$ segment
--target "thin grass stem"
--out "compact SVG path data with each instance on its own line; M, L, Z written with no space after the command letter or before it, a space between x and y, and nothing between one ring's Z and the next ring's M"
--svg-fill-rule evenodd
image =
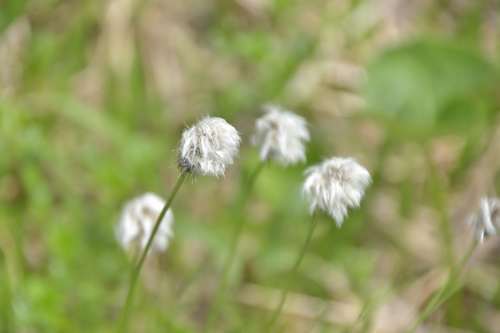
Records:
M235 260L238 246L246 224L247 218L241 218L238 222L230 245L228 255L224 263L221 275L221 279L215 295L215 301L209 312L206 329L205 331L210 332L212 329L219 314L224 295L228 286L230 272ZM243 209L254 187L256 180L266 164L266 161L260 161L248 178L242 194L237 203L238 210Z
M316 214L313 214L310 222L306 239L291 270L291 276L295 276L308 248L314 232L317 222ZM286 301L286 299L289 291L288 287L282 291L278 305L274 311L267 325L266 332L270 332L273 328L275 324L280 316Z
M473 241L473 242L459 263L452 268L448 276L447 280L436 294L431 299L419 316L410 327L407 333L414 333L422 322L423 322L443 304L460 289L459 283L461 275L464 271L470 258L477 246L477 241Z
M117 331L119 333L124 333L127 331L127 327L134 294L140 273L148 253L152 245L155 236L165 215L170 207L173 201L187 176L187 172L182 172L179 176L169 197L158 217L153 228L152 232L136 266L132 269L130 281L125 304L122 311Z
M10 278L7 265L7 261L2 250L0 248L0 331L7 333L14 332L14 322L12 302L12 296L11 289Z

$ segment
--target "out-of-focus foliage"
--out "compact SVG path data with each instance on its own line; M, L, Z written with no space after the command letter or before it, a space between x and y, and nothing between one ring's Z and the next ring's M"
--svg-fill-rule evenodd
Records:
M387 117L396 122L398 129L422 131L427 135L442 133L447 130L453 130L466 134L479 130L483 130L487 127L489 120L493 119L492 113L497 111L496 91L499 81L497 69L485 59L480 53L451 42L424 39L407 43L384 52L368 67L367 100L368 108Z
M286 332L402 332L416 316L441 282L441 277L461 254L467 229L463 220L449 218L460 195L484 183L493 195L500 184L495 172L475 172L485 179L469 176L490 146L498 117L499 8L493 1L321 0L239 0L235 1L111 0L69 1L6 0L0 4L0 266L0 332L111 332L124 300L131 260L114 240L114 226L124 202L149 190L166 197L176 177L176 147L182 128L207 114L224 116L239 129L244 140L239 161L224 179L200 178L187 182L173 205L175 237L167 253L147 261L134 308L130 332L200 332L204 326L237 221L247 221L216 332L263 332L273 294L289 285L294 306L287 309L279 327ZM370 170L375 180L359 210L354 211L339 230L327 216L320 216L318 228L297 277L287 273L305 236L309 215L300 192L305 164L285 169L272 163L263 170L243 210L236 209L245 179L258 163L257 151L248 143L261 103L277 102L308 118L312 139L308 147L308 166L332 155L353 156ZM452 332L451 327L466 332L494 332L499 328L498 240L492 240L473 263L463 288L426 323L422 332ZM487 160L489 169L494 168L495 157Z

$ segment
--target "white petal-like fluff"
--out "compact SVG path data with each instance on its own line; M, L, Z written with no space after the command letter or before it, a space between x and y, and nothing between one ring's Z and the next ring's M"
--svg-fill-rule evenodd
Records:
M126 203L119 221L116 228L116 235L117 239L124 249L131 251L135 251L139 249L144 249L151 234L156 220L164 206L165 202L162 198L152 193L146 193ZM173 235L172 227L174 218L170 208L165 215L156 234L151 247L151 252L162 252L167 249L170 239Z
M478 241L483 242L488 236L492 236L496 234L496 229L500 224L500 199L496 198L491 198L483 197L480 201L480 206L478 212L470 218L469 222L473 227Z
M318 165L311 167L306 170L306 179L303 186L303 191L309 201L311 214L318 209L325 211L335 220L338 226L341 226L348 213L349 208L358 207L365 192L366 187L371 183L371 176L367 170L353 159L349 158L334 157L324 161Z
M309 141L310 137L305 119L291 112L285 110L278 106L270 105L266 105L264 109L265 114L256 121L255 132L252 138L252 143L260 148L260 156L261 160L266 160L273 159L283 165L288 165L297 163L305 160L305 143Z
M222 118L214 117L205 117L195 125L187 129L183 132L181 142L179 147L178 164L181 170L185 172L192 172L196 174L218 176L223 176L225 172L226 167L232 164L238 152L241 139L236 129Z

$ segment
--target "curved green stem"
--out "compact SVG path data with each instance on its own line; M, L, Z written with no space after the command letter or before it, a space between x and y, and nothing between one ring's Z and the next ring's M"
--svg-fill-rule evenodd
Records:
M227 288L229 278L229 274L235 260L238 246L240 240L246 223L246 218L241 218L238 222L229 248L229 252L228 256L224 262L219 286L216 292L214 304L211 308L208 317L207 326L205 331L211 331L219 313L223 297ZM266 164L266 161L261 161L255 168L249 177L243 192L237 204L240 211L243 208L255 184L257 178Z
M134 293L141 270L153 242L155 236L165 215L170 207L175 197L187 176L187 172L182 172L179 176L169 197L155 223L153 230L143 251L137 264L132 270L130 282L125 304L122 312L117 331L118 333L122 333L126 332L131 307Z
M12 294L9 274L7 265L7 261L2 250L0 248L0 320L0 331L7 333L14 332L14 320L12 302Z
M306 239L301 249L297 258L291 271L291 275L295 276L305 255L306 252L313 235L317 222L316 214L313 214L311 218L311 222L310 222L308 231ZM287 288L282 291L280 299L278 305L273 314L267 325L266 331L270 332L278 319L283 309L289 290Z
M440 289L431 299L426 306L420 315L411 326L406 333L414 333L417 329L420 324L424 321L433 313L444 303L459 290L460 286L458 285L461 275L465 268L477 245L477 241L474 241L467 251L462 259L459 264L453 267L448 276L447 280Z

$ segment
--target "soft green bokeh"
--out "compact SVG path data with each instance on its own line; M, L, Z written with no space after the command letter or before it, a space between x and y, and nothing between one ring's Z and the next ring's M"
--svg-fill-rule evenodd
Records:
M126 200L150 190L166 197L176 178L176 146L183 128L206 114L224 116L239 129L244 139L240 158L224 179L202 178L187 182L174 204L175 237L168 251L147 264L137 295L130 332L201 332L237 220L247 220L217 332L262 332L268 312L262 305L245 305L240 292L246 285L259 285L267 292L257 296L269 301L270 290L289 286L294 293L315 297L319 301L357 302L367 310L357 326L292 316L283 321L283 331L360 332L376 319L376 308L385 302L385 290L396 296L432 269L447 269L446 246L442 233L451 227L444 221L454 197L466 190L470 170L488 147L499 114L498 46L486 48L482 27L488 14L499 16L498 10L478 4L453 12L453 1L436 2L418 13L410 33L401 28L402 39L391 39L384 29L390 20L371 13L383 7L374 1L196 1L150 0L131 10L138 17L123 17L126 27L111 25L109 3L126 6L127 1L8 1L0 5L1 36L23 19L29 22L28 36L0 73L19 70L19 77L1 83L0 112L0 332L112 332L124 300L131 261L115 240L114 227ZM321 215L319 226L298 277L287 274L304 239L310 217L300 191L305 167L335 154L355 156L371 170L374 180L360 209L353 212L340 230L326 215ZM245 178L258 163L258 155L248 142L261 104L271 101L283 104L307 118L312 136L306 164L286 168L273 164L264 169L243 211L234 210ZM497 286L487 298L471 283L440 310L438 325L458 327L466 332L490 332L484 316L499 314L500 294ZM420 212L430 224L430 237L423 226L416 245L411 243ZM117 29L118 42L129 43L130 53L108 50L114 36L109 30ZM497 260L477 267L485 280L499 272ZM330 65L349 64L361 73L342 82L342 68ZM117 70L112 57L129 58L128 70ZM2 36L0 48L14 48ZM490 182L493 192L499 185L498 176ZM420 257L420 240L424 252L431 260Z

